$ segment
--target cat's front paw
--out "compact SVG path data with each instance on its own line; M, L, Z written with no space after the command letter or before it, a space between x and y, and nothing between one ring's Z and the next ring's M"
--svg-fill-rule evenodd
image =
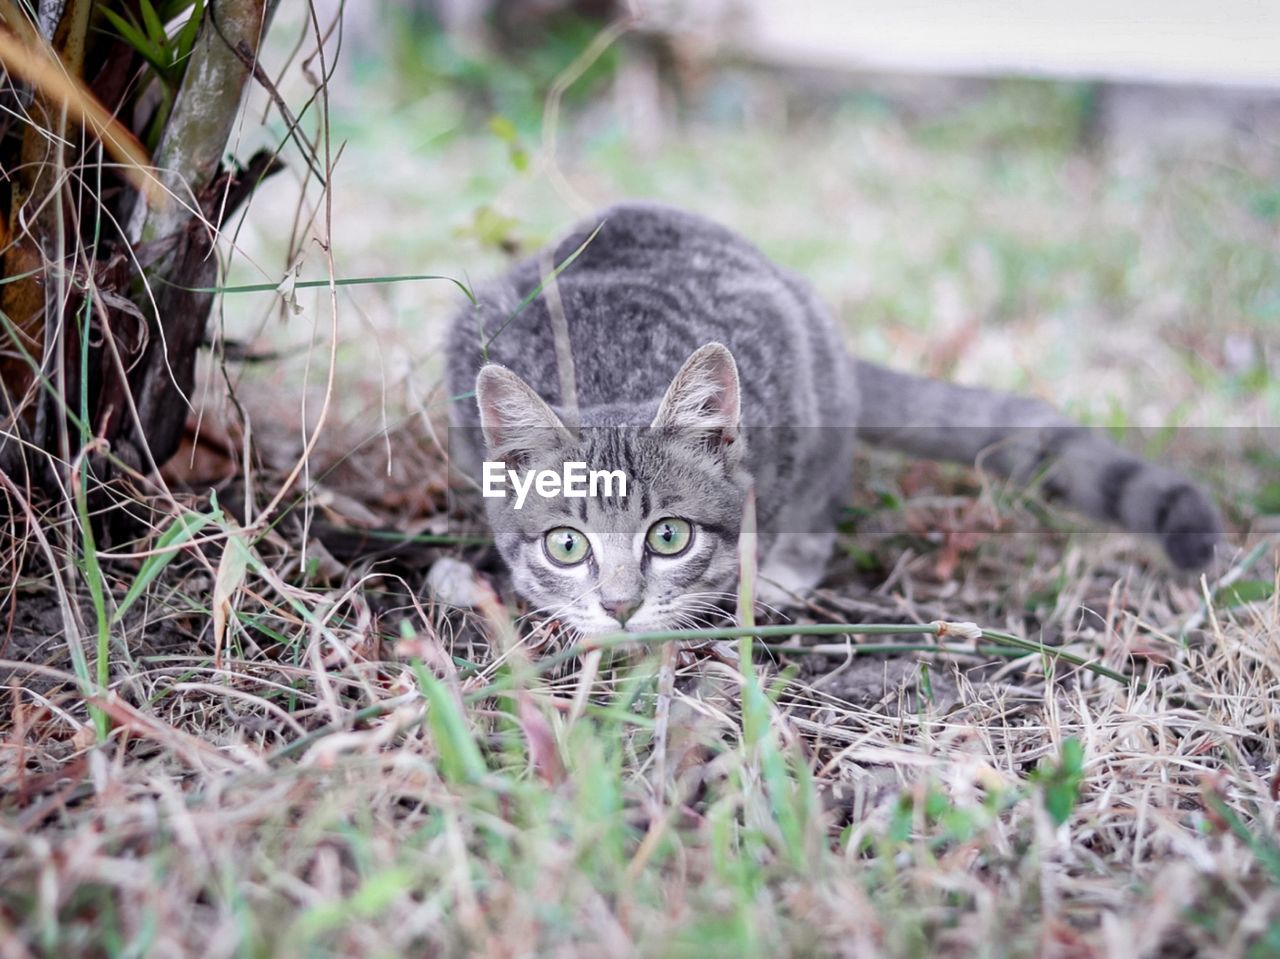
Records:
M1222 537L1221 523L1216 509L1204 493L1190 485L1180 485L1166 492L1157 510L1156 525L1165 552L1174 565L1185 570L1198 570L1209 564Z

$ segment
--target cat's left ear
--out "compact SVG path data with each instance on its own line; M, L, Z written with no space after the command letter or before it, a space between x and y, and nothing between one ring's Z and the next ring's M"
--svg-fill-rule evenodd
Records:
M712 342L696 350L683 365L668 388L652 425L656 429L667 429L688 432L691 438L713 450L723 451L737 439L741 423L740 385L736 364L730 351L722 344Z

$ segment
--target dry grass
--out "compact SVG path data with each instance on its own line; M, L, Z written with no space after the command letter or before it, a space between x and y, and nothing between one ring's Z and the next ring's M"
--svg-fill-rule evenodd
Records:
M480 526L446 512L444 467L436 444L440 407L400 354L422 334L394 322L401 284L370 305L331 291L302 317L312 349L270 368L274 395L228 362L250 430L212 377L198 434L164 481L132 491L153 532L135 543L99 543L88 565L80 510L6 486L13 520L1 545L9 571L0 740L0 956L531 955L1273 955L1280 952L1280 846L1276 843L1280 649L1280 549L1251 504L1230 503L1241 550L1202 582L1174 579L1125 536L1050 534L1039 513L960 474L868 459L863 493L828 588L797 616L794 639L755 638L751 669L716 646L686 652L669 691L663 652L591 655L496 597ZM910 162L925 183L975 186L966 143L940 160L903 129L857 123L834 136L864 137L870 177ZM894 638L910 651L868 654L884 637L811 638L806 624L972 622L1044 645L1034 654L977 638ZM480 566L469 611L434 604L423 587L427 567L444 555ZM347 257L331 217L338 189L304 194L312 257ZM1012 269L1009 291L969 290L978 305L1011 299L1013 340L1044 292L1038 272ZM92 667L103 622L111 647L106 688L72 671L76 652ZM873 315L913 302L909 269L868 307ZM418 538L372 557L362 531L386 525ZM1252 272L1213 288L1231 327ZM945 367L949 360L907 334L898 348ZM1054 649L1125 675L1122 683L1070 664ZM946 247L948 204L921 243ZM1098 224L1073 209L1069 234L1082 242ZM378 331L376 357L348 331L367 323ZM1166 235L1155 276L1182 252ZM1046 217L1058 201L1053 189L1032 214ZM963 337L949 340L963 368L968 347ZM1218 246L1190 267L1208 273ZM1105 268L1086 257L1067 272ZM1044 171L1037 147L1025 172ZM433 243L459 246L444 228ZM482 138L454 149L483 152Z
M579 658L528 655L529 632L498 607L449 614L396 591L389 577L352 570L329 590L285 584L296 553L284 550L233 586L234 609L220 655L210 648L208 574L166 575L135 624L122 630L133 662L114 666L110 694L92 697L111 719L110 736L98 743L73 676L44 665L11 662L4 749L3 916L15 954L367 955L478 950L488 953L761 953L1079 955L1265 954L1280 903L1274 800L1280 616L1275 600L1208 612L1203 625L1178 638L1199 607L1199 591L1113 562L1125 558L1120 546L1091 563L1073 548L1059 566L1071 571L1054 634L1064 646L1134 676L1122 685L1034 655L1010 660L983 654L840 657L826 640L823 669L786 667L814 657L775 646L753 732L744 738L737 668L700 655L680 667L666 752L672 792L660 800L653 741L658 656L607 662L588 688ZM848 618L848 610L905 621L938 607L954 618L991 618L999 607L906 572L888 595L849 585L816 601L813 619ZM997 542L982 551L987 575L1026 576L1026 552ZM150 637L189 626L196 635L163 651L149 651ZM1275 556L1260 555L1253 572L1275 576ZM1072 740L1082 746L1082 768L1062 759Z

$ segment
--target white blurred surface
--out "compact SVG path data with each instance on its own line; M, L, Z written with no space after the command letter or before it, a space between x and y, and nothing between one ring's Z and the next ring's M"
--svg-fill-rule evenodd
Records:
M829 68L920 71L949 74L1021 74L1280 88L1280 0L917 0L635 0L648 26L696 36L706 46L732 49L767 61Z

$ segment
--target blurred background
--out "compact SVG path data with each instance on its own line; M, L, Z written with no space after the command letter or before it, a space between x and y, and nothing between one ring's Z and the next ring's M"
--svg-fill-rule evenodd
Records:
M1251 0L1045 4L732 0L677 2L423 0L340 4L317 4L321 24L333 24L321 63L304 4L283 4L269 37L266 64L289 104L306 103L321 70L334 70L327 98L335 166L329 211L299 152L284 151L290 170L256 195L226 255L231 285L326 277L325 218L331 215L332 255L339 278L440 274L474 285L612 201L637 196L688 207L728 224L813 283L861 354L890 364L1042 395L1090 424L1156 427L1157 444L1179 426L1259 428L1280 419L1280 58L1280 7ZM210 373L229 376L256 427L275 431L282 460L298 452L304 424L319 410L332 331L337 335L333 441L339 449L442 408L439 347L446 322L463 297L448 281L405 281L341 288L334 317L325 289L225 296L218 334L238 352L282 357L272 364L208 363ZM286 126L257 89L255 108L268 125L245 124L234 152L285 142ZM219 388L204 392L205 426L216 426L228 403ZM1247 456L1263 473L1280 468L1274 449L1252 441ZM1280 485L1262 482L1256 511L1280 512ZM398 450L383 442L383 465L395 472Z

